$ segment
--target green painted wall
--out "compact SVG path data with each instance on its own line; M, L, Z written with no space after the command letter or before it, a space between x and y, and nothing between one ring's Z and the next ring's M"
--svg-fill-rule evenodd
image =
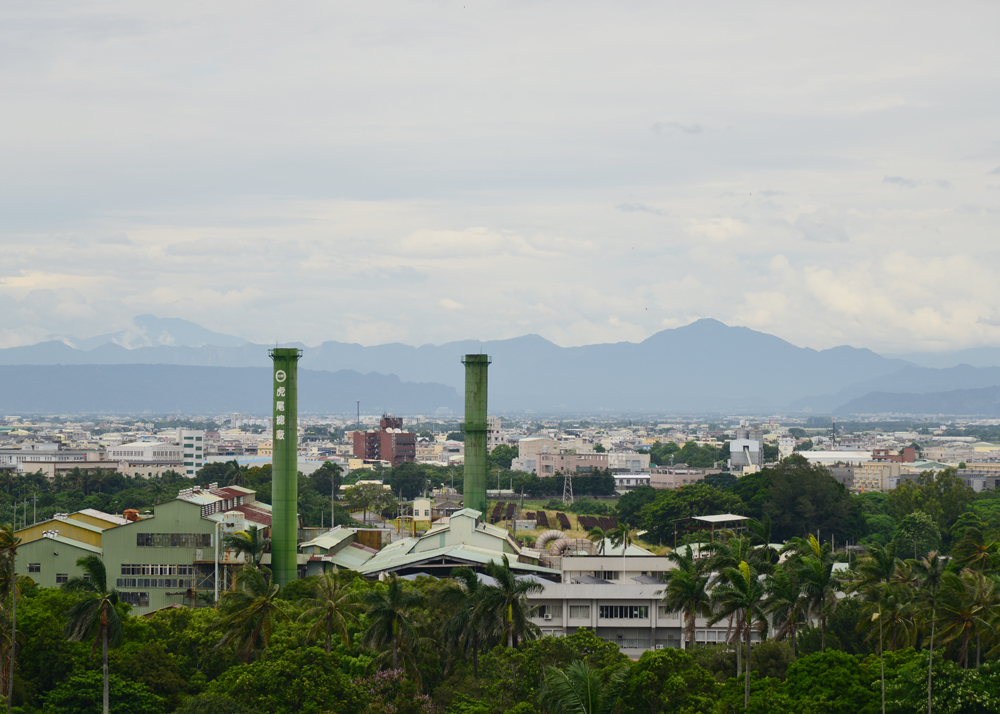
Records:
M179 500L175 500L155 506L155 516L107 531L103 535L104 560L110 586L116 586L122 594L147 593L149 606L132 606L139 613L173 604L191 604L183 595L189 583L161 586L160 581L195 581L200 590L214 590L215 522L201 518L201 505ZM139 546L137 535L146 533L163 534L201 534L210 545L198 547L186 546ZM122 565L194 566L196 575L139 575L123 573ZM157 584L129 585L127 579L141 579L149 581L156 580Z
M296 555L298 526L297 501L297 364L302 352L297 349L276 348L270 351L274 369L271 388L273 399L272 508L272 569L276 582L282 587L298 578Z
M463 503L465 508L473 508L485 515L487 506L486 489L487 463L487 438L488 430L487 417L488 367L491 361L487 355L465 355L462 361L466 366L465 422L463 429L466 435L465 442Z
M61 585L56 576L64 574L67 578L82 575L82 570L75 564L78 559L93 554L100 555L100 548L74 543L65 538L43 538L19 545L14 568L18 576L28 576L41 587L56 587ZM38 572L30 572L33 564L38 566Z

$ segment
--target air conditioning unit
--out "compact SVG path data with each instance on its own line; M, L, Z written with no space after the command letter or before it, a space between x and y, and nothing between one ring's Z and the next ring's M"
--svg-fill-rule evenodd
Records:
M543 617L544 620L549 621L547 620L552 620L552 615L550 614L545 614Z
M661 644L656 644L655 647L656 650L660 650L664 649L665 645Z

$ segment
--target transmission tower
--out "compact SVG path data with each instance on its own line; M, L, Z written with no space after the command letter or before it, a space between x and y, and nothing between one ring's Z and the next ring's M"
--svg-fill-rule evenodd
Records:
M564 489L562 501L564 505L569 505L574 501L572 482L572 472L566 471L564 474Z

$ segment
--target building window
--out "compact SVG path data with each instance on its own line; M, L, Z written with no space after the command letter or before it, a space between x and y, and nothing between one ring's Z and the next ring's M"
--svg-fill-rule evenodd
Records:
M212 547L212 533L137 533L137 547L177 547L200 548Z
M38 573L41 571L41 567L40 563L28 563L28 573Z
M149 603L149 595L145 592L119 592L119 597L121 601L129 604L135 607L148 607Z
M547 619L558 618L562 618L563 608L561 604L557 605L543 605L537 606L535 617L542 617Z
M658 617L663 618L672 618L678 615L665 606L659 605L657 611Z
M56 577L56 582L57 584L66 583L68 580L68 574L57 574Z
M648 606L627 606L601 605L599 608L599 618L606 619L639 619L648 618Z
M569 611L570 618L590 619L590 605L580 605L572 606L571 604Z
M600 577L606 580L618 580L620 576L619 571L601 571Z

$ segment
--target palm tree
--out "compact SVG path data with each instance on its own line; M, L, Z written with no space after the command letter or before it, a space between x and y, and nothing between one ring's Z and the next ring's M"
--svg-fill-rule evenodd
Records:
M803 602L800 585L794 571L790 568L778 567L766 578L765 585L768 595L763 605L766 613L771 616L776 630L775 639L780 641L790 634L793 659L797 657L797 646L796 637L797 617L802 609Z
M675 564L676 568L666 572L664 579L666 587L657 593L661 596L665 607L672 612L681 612L685 616L689 645L694 643L696 617L700 615L704 617L711 617L711 604L708 589L709 577L703 573L702 563L695 562L692 549L689 547L679 548L667 554L667 558Z
M605 545L606 541L610 534L599 526L594 526L588 533L587 538L596 545L598 550L598 554L603 556L605 552Z
M723 572L724 581L712 591L711 602L717 610L709 621L711 625L734 613L739 613L744 623L743 629L747 654L746 661L744 696L744 707L748 709L750 689L750 670L751 632L756 622L766 627L766 616L762 607L765 591L756 571L744 560L737 568L726 568Z
M851 588L855 591L861 591L872 586L879 586L891 582L895 575L900 562L896 556L896 542L892 541L887 545L872 544L867 547L865 556L861 558L855 569L862 578Z
M910 561L914 572L920 583L921 594L926 605L931 606L931 631L929 651L928 678L928 714L931 714L932 678L932 667L935 629L937 614L938 596L945 572L946 562L935 550L919 560Z
M15 535L13 528L10 524L3 524L0 528L0 563L7 577L3 578L3 587L7 590L11 600L10 641L10 652L8 672L7 703L7 713L11 712L13 693L13 677L16 648L17 616L17 602L18 588L16 580L16 557L17 547L21 542L21 538ZM6 600L6 594L0 600Z
M819 618L821 629L821 651L825 651L827 616L835 609L837 601L835 594L840 583L833 572L834 559L830 544L826 543L819 543L813 535L809 535L808 539L792 538L782 550L787 551L791 550L794 554L792 563L802 587L803 595L810 611Z
M313 598L304 600L303 604L309 608L300 615L299 622L317 618L307 636L307 641L314 641L320 634L325 634L325 651L330 654L332 636L335 631L340 635L345 646L349 646L348 623L358 621L357 611L358 607L355 594L344 588L337 572L328 572L321 575L315 589Z
M532 639L539 635L539 628L529 620L530 609L527 600L529 595L544 592L544 585L536 580L525 577L518 578L511 569L506 553L501 564L491 560L485 567L486 573L495 580L495 584L485 586L483 597L480 606L484 624L496 633L503 633L509 648L515 647L520 639Z
M975 527L970 527L965 530L964 537L957 542L952 551L952 555L955 561L961 565L971 568L979 572L987 572L997 569L997 560L1000 549L1000 533L994 530L984 531Z
M576 660L568 665L564 671L551 666L546 668L543 684L538 696L539 703L547 710L557 714L612 714L618 705L627 670L623 668L615 669L604 683L601 672L591 667L584 660Z
M91 652L91 658L100 643L102 650L103 674L103 713L109 714L109 684L108 647L117 644L124 635L122 619L116 607L120 603L117 589L108 589L106 569L99 556L92 554L77 560L77 566L84 572L85 576L75 576L62 585L65 590L82 593L83 597L70 607L67 613L67 621L63 633L70 641L78 641L95 634L94 643Z
M255 525L251 525L247 531L239 531L223 536L223 549L235 551L237 555L246 555L250 565L255 568L259 566L260 560L269 547L272 539L263 537L263 532Z
M614 547L622 547L623 568L620 581L624 583L625 577L626 558L627 548L632 545L635 533L626 522L620 522L608 534Z
M456 587L449 589L445 596L445 605L455 613L446 621L444 633L446 640L456 644L463 654L472 653L474 676L478 681L478 655L483 641L489 637L485 630L483 612L480 606L484 596L485 588L474 571L464 567L453 570L451 575L457 582Z
M244 663L248 663L259 644L261 650L268 648L275 623L289 620L288 615L279 607L277 599L280 586L272 580L271 571L266 568L246 567L241 570L236 580L236 590L223 594L222 617L218 625L227 631L216 647L233 645L234 650Z
M400 653L413 672L419 677L411 657L411 650L416 646L418 639L416 628L410 617L410 611L422 603L424 598L421 593L405 586L405 582L394 573L385 579L384 585L365 594L363 600L367 608L367 617L370 623L363 635L363 643L371 649L380 649L390 644L392 668L398 670Z
M161 479L151 479L147 484L146 490L149 492L154 504L161 502L167 491L167 487Z
M984 591L993 587L993 582L977 572L967 569L958 574L947 573L943 576L938 618L942 625L940 636L942 642L955 642L959 645L958 658L968 669L968 648L974 638L990 625L985 618Z

